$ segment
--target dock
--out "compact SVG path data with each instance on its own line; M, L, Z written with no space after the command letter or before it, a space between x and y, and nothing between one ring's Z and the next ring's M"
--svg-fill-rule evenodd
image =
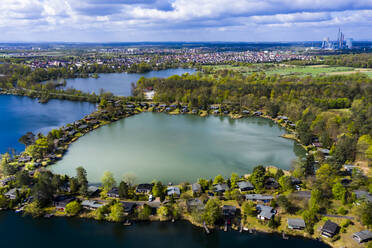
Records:
M205 222L203 222L203 226L205 230L206 234L210 234L210 232Z

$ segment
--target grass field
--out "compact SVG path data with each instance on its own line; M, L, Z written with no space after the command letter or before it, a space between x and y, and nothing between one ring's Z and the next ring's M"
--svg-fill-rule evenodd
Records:
M310 75L314 76L323 75L342 75L356 73L363 73L367 75L372 79L372 69L359 68L345 67L336 67L324 65L302 66L296 66L280 64L281 65L269 64L254 64L251 66L237 66L227 65L207 66L203 68L209 69L213 71L227 70L231 70L239 72L245 75L248 75L254 72L264 72L268 75L272 75L276 74L283 75L294 75L303 76Z

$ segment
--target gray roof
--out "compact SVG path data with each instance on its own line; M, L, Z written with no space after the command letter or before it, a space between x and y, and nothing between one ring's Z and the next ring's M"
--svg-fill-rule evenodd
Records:
M257 200L263 201L272 200L273 198L274 197L270 195L254 194L246 194L245 196L247 201L248 200L258 201Z
M189 208L193 208L202 209L204 208L204 206L203 202L199 199L188 199L187 201L187 205Z
M16 196L17 193L16 192L21 190L18 188L14 188L12 189L11 189L6 193L4 195L9 197L14 196Z
M192 191L195 192L200 192L201 190L201 185L199 183L196 183L192 184Z
M266 219L271 219L275 214L272 207L264 205L258 204L257 204L256 208L261 212L257 215L260 217L262 217Z
M214 185L214 191L219 192L225 191L229 189L228 185L223 183L224 184L218 184Z
M353 234L353 238L358 240L360 242L366 241L372 239L372 232L368 230L362 230L364 231L357 232Z
M364 199L369 202L372 202L372 196L369 192L362 190L356 190L352 192L356 193L355 194L358 200L359 199Z
M248 181L240 181L242 182L238 182L237 184L240 190L241 189L248 189L246 188L250 189L254 189L254 186Z
M89 186L87 190L89 191L87 192L92 192L93 193L97 191L98 189L99 191L99 188L95 186Z
M175 195L180 195L180 188L178 187L171 186L167 188L167 195L172 195L177 194Z
M303 219L297 218L289 218L287 219L288 227L293 228L305 228L305 223Z
M96 201L86 200L85 200L80 204L84 207L94 208L98 208L104 205Z

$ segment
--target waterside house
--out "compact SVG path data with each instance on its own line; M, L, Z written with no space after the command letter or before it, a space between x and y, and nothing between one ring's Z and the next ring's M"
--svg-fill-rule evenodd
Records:
M228 205L224 205L222 208L222 213L224 217L229 217L227 218L233 217L237 214L236 213L237 210L235 206Z
M293 218L288 218L287 220L287 224L289 229L297 230L301 230L305 229L306 225L303 219L295 218L291 219Z
M194 210L202 210L204 209L204 205L202 201L200 199L194 198L196 199L188 199L186 202L187 208L189 212L193 211Z
M97 186L89 186L87 190L88 194L90 197L95 196L99 194L100 190Z
M9 199L13 200L17 198L17 194L18 195L20 190L22 189L19 188L14 188L8 191L8 192L4 194L6 198L7 197Z
M356 193L355 194L357 199L362 201L366 201L370 203L372 203L372 195L368 192L364 190L356 190L352 192Z
M174 196L179 197L181 193L180 190L180 188L175 186L171 186L167 188L167 195L170 196Z
M264 205L258 204L257 204L256 208L259 213L257 216L258 219L265 220L269 220L273 218L274 215L275 217L276 212L272 207Z
M357 232L353 234L353 239L357 241L359 243L368 242L366 241L372 240L372 232L368 230L362 230L364 231Z
M199 194L202 192L201 185L199 183L196 183L192 184L192 190L194 194Z
M139 184L136 189L136 193L147 194L151 193L153 185L151 184Z
M213 188L214 192L219 193L223 193L228 190L229 190L229 188L227 184L221 183L223 184L217 184L213 185Z
M249 200L257 202L259 201L265 203L270 202L273 198L274 197L270 195L254 194L246 194L245 196L246 200Z
M237 185L241 193L242 192L247 191L254 190L254 186L248 181L240 181L242 182L238 182Z
M84 200L81 204L81 206L85 209L91 210L95 210L104 205L97 201L88 200Z
M112 189L108 191L107 196L110 197L115 198L119 198L119 191L117 187L113 187Z
M75 198L70 196L60 195L62 196L57 196L53 201L53 205L55 206L56 210L61 211L65 211L66 205L71 202L75 200Z
M337 234L339 230L339 226L335 223L329 220L327 220L325 224L323 226L321 230L321 235L325 237L331 238Z

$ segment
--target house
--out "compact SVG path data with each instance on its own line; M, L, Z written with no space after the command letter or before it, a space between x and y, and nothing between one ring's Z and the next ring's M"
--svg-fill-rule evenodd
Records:
M351 175L352 175L353 169L358 167L356 167L356 166L348 164L345 164L343 167L348 174Z
M337 234L339 230L339 226L335 223L329 220L327 220L325 224L323 226L321 230L321 234L326 237L331 238Z
M10 182L15 180L15 176L11 176L9 177L8 177L4 179L0 180L0 186L5 186Z
M108 197L119 198L119 191L117 187L113 187L112 189L108 191L107 195Z
M255 116L261 116L263 113L261 111L257 111L253 113Z
M14 188L8 191L8 192L4 194L5 196L6 197L13 200L17 198L18 195L20 190L22 189L19 188Z
M88 128L88 125L84 124L79 126L78 125L78 129L82 130Z
M180 193L180 189L179 187L171 186L167 188L167 195L169 196L173 195L171 196L180 196L181 192Z
M228 217L234 217L236 214L236 207L234 206L228 205L224 205L222 208L222 212L223 216Z
M223 184L217 184L213 185L214 191L214 192L218 193L222 193L228 190L229 190L229 188L227 184L221 183Z
M136 203L134 202L121 202L123 206L124 210L124 212L128 214L129 213L131 213L136 206Z
M258 219L264 220L268 220L272 219L276 212L272 207L264 205L258 204L257 204L256 208L259 213L257 216Z
M238 187L241 192L245 191L254 190L254 186L248 181L242 181L237 183Z
M242 113L245 114L249 114L251 112L247 110L243 110Z
M98 195L100 191L100 189L98 187L94 186L89 186L87 190L89 196L91 196Z
M362 230L364 231L357 232L353 234L353 239L357 241L359 243L368 242L366 241L372 240L372 232L368 230Z
M148 194L151 193L153 185L151 184L139 184L136 189L136 193Z
M19 157L18 160L19 163L26 163L31 161L33 159L29 156L25 156L23 157Z
M192 184L192 190L194 194L198 194L202 192L201 185L199 183L196 183Z
M287 220L287 224L289 229L298 230L303 230L306 226L304 220L299 218L288 218Z
M194 210L202 210L204 209L204 205L202 201L200 199L194 198L196 199L188 199L186 202L187 208L189 212L193 211Z
M275 189L279 188L279 183L275 180L277 179L272 178L268 178L267 180L266 178L265 184L265 188L268 189Z
M65 211L66 205L71 202L75 200L75 198L70 196L63 195L59 195L61 196L57 196L53 201L53 204L56 208L56 210L61 211Z
M265 203L270 202L273 198L273 196L269 195L253 194L246 194L245 196L246 200L256 201L260 201Z
M319 148L318 147L318 151L324 155L327 156L329 156L330 152L330 150L329 149Z
M360 200L364 200L371 203L372 201L372 195L368 192L364 190L356 190L352 192L356 193L355 194L357 199Z
M95 210L104 205L97 201L88 200L84 200L81 204L81 206L85 209L91 210Z

